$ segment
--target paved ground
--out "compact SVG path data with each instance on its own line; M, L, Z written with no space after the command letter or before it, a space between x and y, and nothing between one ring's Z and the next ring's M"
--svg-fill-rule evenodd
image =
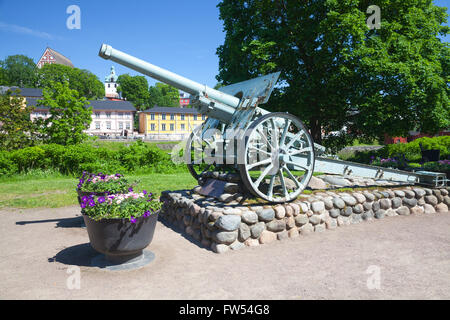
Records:
M90 259L97 254L90 248L86 230L77 227L80 220L78 207L60 209L18 210L0 211L0 235L2 246L0 253L0 299L450 299L450 213L440 213L431 215L401 216L343 227L320 234L314 234L220 255L199 247L194 243L158 222L154 240L148 248L156 254L156 260L140 270L112 272L90 267ZM81 273L80 289L68 289L67 282L73 274L66 273L73 266L79 266ZM374 288L377 284L377 274L379 274L379 289Z

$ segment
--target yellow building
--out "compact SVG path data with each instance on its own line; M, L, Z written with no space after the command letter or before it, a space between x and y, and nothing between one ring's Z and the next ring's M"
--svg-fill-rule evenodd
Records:
M188 136L192 131L196 127L205 121L207 117L199 113L196 109L190 108L162 107L155 106L155 107L144 111L139 114L139 133L145 134L146 138L152 140L182 140Z

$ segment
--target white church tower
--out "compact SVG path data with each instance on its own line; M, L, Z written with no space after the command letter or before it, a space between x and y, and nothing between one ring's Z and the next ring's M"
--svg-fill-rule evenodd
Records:
M116 75L114 66L112 66L109 75L105 77L105 94L106 98L113 99L117 99L119 98L119 94L117 92L117 87L118 85L116 81L117 81L118 76Z

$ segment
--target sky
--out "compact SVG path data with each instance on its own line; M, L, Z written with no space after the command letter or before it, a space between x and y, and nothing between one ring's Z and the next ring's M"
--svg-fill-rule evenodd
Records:
M215 78L218 72L218 58L215 51L224 41L225 35L217 6L220 1L212 0L92 0L88 1L62 0L0 0L0 61L9 55L20 54L27 55L37 62L48 46L69 58L75 67L93 72L102 82L109 71L111 66L115 66L117 74L127 73L137 75L134 71L110 61L100 58L97 54L102 43L106 43L117 49L198 82L213 87L217 82ZM66 24L74 11L66 12L71 5L77 5L80 9L80 29L69 29ZM435 5L450 7L450 0L434 0ZM150 86L156 82L152 79L147 77ZM449 41L449 36L444 40Z

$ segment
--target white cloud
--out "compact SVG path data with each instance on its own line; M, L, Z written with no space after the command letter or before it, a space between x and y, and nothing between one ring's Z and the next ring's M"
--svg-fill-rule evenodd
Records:
M22 34L29 35L41 38L52 40L58 39L60 38L50 34L49 33L31 29L26 27L10 24L4 23L0 21L0 30Z

